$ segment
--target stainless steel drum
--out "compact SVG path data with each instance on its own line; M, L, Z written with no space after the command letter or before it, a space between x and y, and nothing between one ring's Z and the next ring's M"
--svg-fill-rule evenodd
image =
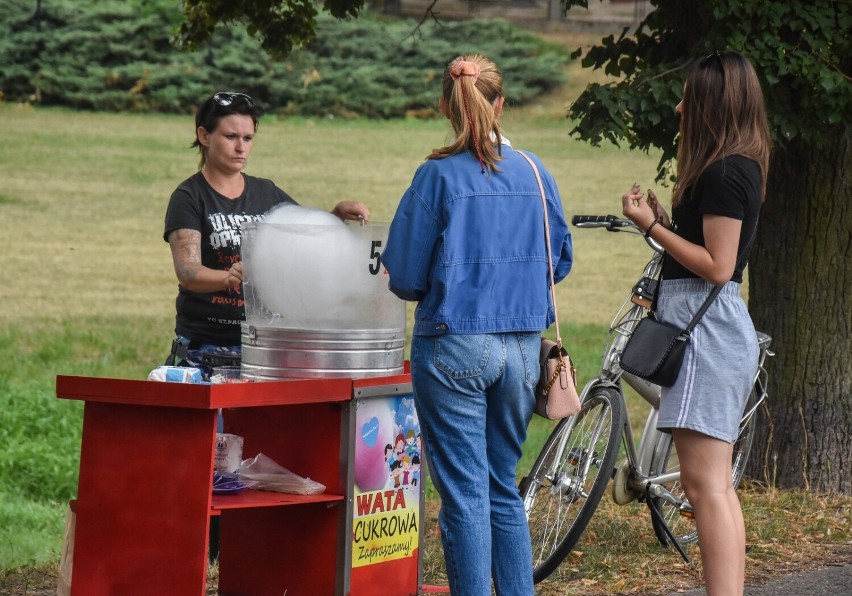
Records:
M399 374L403 373L405 329L330 331L257 327L244 323L242 327L242 377L256 380L271 380L287 378L358 378Z
M346 377L356 378L398 374L403 371L405 334L405 303L388 291L388 274L381 261L381 252L387 241L389 224L371 222L366 225L347 225L332 215L294 206L270 212L262 222L242 223L243 296L245 300L246 319L242 326L242 375L255 380L290 378Z

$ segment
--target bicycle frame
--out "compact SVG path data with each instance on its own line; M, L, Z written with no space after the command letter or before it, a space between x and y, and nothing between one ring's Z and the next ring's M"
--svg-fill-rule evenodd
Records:
M683 518L692 518L692 510L680 483L679 461L671 435L657 430L661 387L623 371L620 366L620 356L636 327L650 309L657 279L662 263L663 250L654 240L646 237L646 242L654 251L640 278L612 320L598 374L585 385L580 393L581 411L558 423L545 442L529 473L522 477L519 486L530 526L534 557L534 576L538 582L552 573L579 540L612 478L612 499L621 506L636 501L645 502L651 511L655 533L663 546L671 543L688 563L683 546L695 541L694 525ZM766 396L766 372L763 367L771 338L758 332L760 354L753 386L740 427L740 435L733 447L732 478L735 487L738 483L748 459L756 411ZM640 436L636 436L628 417L623 383L632 388L650 407ZM575 216L572 221L576 227L604 227L609 231L625 231L642 234L632 222L611 216Z
M649 405L651 410L646 420L640 443L637 449L632 426L626 417L622 438L630 467L641 476L645 477L649 469L654 452L653 443L650 439L656 432L656 425L660 396L660 387L652 383L623 371L619 364L619 358L635 328L651 307L651 297L637 294L636 290L644 280L656 280L662 264L663 249L652 239L646 237L646 242L654 250L654 254L645 266L640 280L625 300L611 323L608 344L602 359L599 375L586 383L580 395L581 402L595 387L603 385L614 389L622 402L623 410L627 411L626 402L621 384L622 380L637 392ZM677 480L671 473L663 481Z
M680 471L653 475L649 471L655 458L660 432L656 428L660 399L660 387L652 383L623 371L619 364L619 358L635 328L651 307L652 294L647 293L648 281L657 279L662 264L663 250L652 238L645 238L646 242L655 252L645 266L640 280L622 304L612 322L606 348L598 375L585 385L580 395L581 402L597 386L606 386L617 392L624 412L628 411L622 381L631 387L650 407L638 444L629 418L625 417L621 439L625 454L624 462L619 465L614 476L624 467L623 492L613 494L614 501L621 505L640 499L649 486L655 496L667 499L675 506L684 506L684 501L670 494L662 485L680 481ZM765 372L763 364L768 351L768 337L759 333L761 350L755 385L759 390L759 399L744 415L741 427L749 420L765 397ZM613 221L609 220L609 231L629 231L630 222L619 222L618 227L612 227ZM598 227L599 225L585 225L579 223L578 227ZM645 288L641 295L637 292L637 288Z

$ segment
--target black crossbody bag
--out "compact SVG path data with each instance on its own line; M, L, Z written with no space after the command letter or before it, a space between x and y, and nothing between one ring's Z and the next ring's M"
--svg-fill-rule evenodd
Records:
M656 309L661 286L662 267L660 267L656 292L648 315L640 321L630 337L620 357L620 366L624 371L661 386L668 387L672 386L678 378L686 348L692 331L722 289L723 285L715 286L687 326L683 328L657 320ZM735 270L739 267L747 254L756 234L757 223L754 232L738 260Z

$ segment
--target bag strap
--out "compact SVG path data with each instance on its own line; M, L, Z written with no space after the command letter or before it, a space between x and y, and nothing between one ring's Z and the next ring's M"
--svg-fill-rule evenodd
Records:
M516 150L531 166L535 175L541 197L544 215L544 226L549 272L549 286L552 304L553 304L556 339L557 346L560 353L563 347L562 339L560 333L556 300L553 261L552 257L550 235L548 211L545 192L541 178L538 169L533 161L523 151Z
M721 291L724 285L716 285L700 307L684 330L685 335L689 335L715 299ZM751 236L738 259L735 267L735 271L742 264L743 264L756 235L757 221ZM657 297L660 291L660 285L659 282L654 298L654 302L652 305L652 312L655 312ZM662 277L662 266L660 272L660 280Z

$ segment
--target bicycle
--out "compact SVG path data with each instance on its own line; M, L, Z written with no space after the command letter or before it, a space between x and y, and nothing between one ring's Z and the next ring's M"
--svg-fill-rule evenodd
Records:
M541 582L555 570L577 543L599 504L609 480L613 479L612 497L617 505L626 505L634 501L644 502L649 507L656 537L663 546L671 545L690 563L684 547L698 541L691 507L680 485L679 463L671 435L656 430L660 393L659 386L624 372L619 365L619 358L632 332L650 308L664 251L653 239L646 237L646 242L653 250L653 255L645 266L641 277L619 309L611 325L599 373L581 390L581 411L559 422L546 440L529 473L520 480L519 487L526 510L532 540L535 583ZM763 365L766 357L774 355L769 349L771 337L758 331L759 365L740 425L739 436L734 446L732 482L735 488L739 486L751 448L757 409L766 397L767 374ZM651 406L637 447L627 413L622 381L634 389ZM578 228L602 228L612 232L622 231L644 235L631 221L609 216L574 216L571 223ZM624 459L615 465L623 441Z

